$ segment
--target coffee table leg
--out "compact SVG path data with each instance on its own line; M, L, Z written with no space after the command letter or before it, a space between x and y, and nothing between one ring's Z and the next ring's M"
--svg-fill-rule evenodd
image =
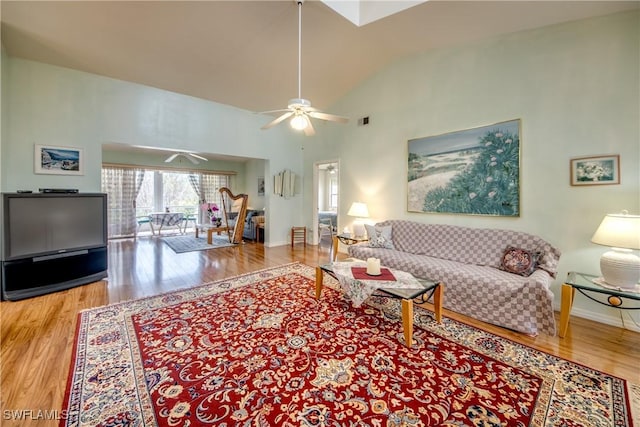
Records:
M413 341L413 300L402 299L402 315L404 334L405 341L405 345L409 348L411 348Z
M444 291L444 283L439 283L435 290L434 295L434 308L435 318L438 323L442 323L442 310Z
M315 290L316 294L316 299L320 299L322 289L323 285L324 272L323 271L320 267L316 267L316 286Z
M215 229L210 228L208 229L207 230L207 242L208 244L212 244L212 237L214 230Z

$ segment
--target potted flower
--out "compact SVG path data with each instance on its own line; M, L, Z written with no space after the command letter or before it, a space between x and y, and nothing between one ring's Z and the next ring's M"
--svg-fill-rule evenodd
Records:
M221 226L222 219L218 215L219 209L216 203L206 203L206 202L201 205L203 211L206 211L211 223L217 227Z

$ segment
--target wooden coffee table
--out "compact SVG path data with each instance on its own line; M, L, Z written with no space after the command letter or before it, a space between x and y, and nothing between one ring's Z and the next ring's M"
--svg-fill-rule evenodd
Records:
M212 236L215 231L219 236L223 232L228 232L228 228L223 226L219 227L214 225L202 224L197 224L195 230L195 237L198 238L199 236L199 229L206 230L207 234L207 243L211 245L213 240Z
M428 301L433 295L433 302L435 318L439 324L442 320L442 310L444 287L442 283L416 278L421 288L409 288L405 289L380 287L377 290L381 292L386 296L401 300L402 316L405 345L410 348L413 342L413 305L414 299L420 299L419 303L423 303ZM331 264L324 264L316 267L316 299L320 299L324 278L324 272L339 280ZM360 261L353 259L354 264Z

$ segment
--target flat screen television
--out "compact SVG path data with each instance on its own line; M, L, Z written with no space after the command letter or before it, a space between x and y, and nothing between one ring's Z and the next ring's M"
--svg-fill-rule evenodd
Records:
M3 260L7 261L16 259L62 253L82 249L99 247L107 245L106 194L83 193L69 194L62 193L46 194L34 194L4 193L3 198L4 230L3 228L4 244Z
M64 289L100 280L107 276L107 195L100 193L28 193L3 193L2 202L2 252L1 259L2 299L20 299Z

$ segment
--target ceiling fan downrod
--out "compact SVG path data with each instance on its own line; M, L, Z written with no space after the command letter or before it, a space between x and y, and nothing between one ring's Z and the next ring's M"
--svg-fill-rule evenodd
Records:
M301 99L301 46L302 40L301 42L302 24L302 10L303 0L296 0L298 7L298 66L298 99Z

